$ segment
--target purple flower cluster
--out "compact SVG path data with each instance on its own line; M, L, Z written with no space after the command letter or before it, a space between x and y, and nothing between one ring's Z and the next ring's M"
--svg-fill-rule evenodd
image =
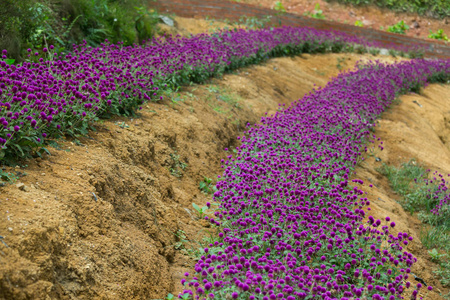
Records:
M224 173L219 179L214 197L220 204L211 223L222 226L217 238L205 249L195 267L195 277L182 279L185 289L179 298L212 299L259 299L266 300L323 299L399 299L409 283L404 284L416 259L404 249L413 238L406 233L394 232L395 223L388 217L377 221L364 210L371 203L359 186L364 181L350 178L358 157L364 149L364 143L376 118L400 94L418 85L424 85L429 77L436 73L450 75L450 61L434 61L416 60L392 65L377 63L361 66L358 70L340 75L323 88L313 92L272 116L262 118L260 124L250 128L241 139L242 145L236 149L236 157L230 155L223 162ZM412 293L414 299L418 294L419 285Z
M40 54L36 52L35 60L16 65L7 64L7 51L3 50L0 66L0 153L10 152L20 155L42 145L44 139L69 134L85 134L90 122L105 114L132 114L146 100L159 100L162 96L161 90L190 82L200 82L229 70L253 63L257 63L270 57L285 55L292 55L304 52L322 52L351 50L357 47L371 46L361 39L337 32L320 31L309 28L298 28L285 27L273 29L250 31L243 30L223 31L210 35L202 34L186 38L178 37L165 37L157 38L143 45L125 47L121 44L114 45L106 42L95 49L84 44L74 46L72 54L55 54L53 47L45 48L43 57L37 58Z
M439 225L439 223L446 222L448 223L450 216L450 195L448 185L448 181L445 180L444 176L435 171L433 179L429 179L425 178L424 181L426 185L432 187L429 191L430 192L429 199L430 202L433 203L437 202L434 208L431 209L430 212L435 215L435 225ZM447 175L450 177L450 174Z

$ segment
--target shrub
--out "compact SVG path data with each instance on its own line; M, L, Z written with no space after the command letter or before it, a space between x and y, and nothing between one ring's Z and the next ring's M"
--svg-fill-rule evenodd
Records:
M409 26L405 24L403 20L402 20L398 22L398 23L388 27L387 31L393 33L402 34L406 34L406 30L410 29L409 28Z
M425 15L430 16L436 18L444 18L450 16L450 2L446 0L417 0L413 1L409 0L375 0L377 1L369 0L327 0L330 1L336 1L340 3L355 5L357 6L362 5L375 5L395 11L400 12L404 12L417 13L421 15Z
M430 35L429 33L428 38L440 40L449 41L448 37L445 33L444 35L443 29L439 29L435 32L437 33L433 33L430 29Z

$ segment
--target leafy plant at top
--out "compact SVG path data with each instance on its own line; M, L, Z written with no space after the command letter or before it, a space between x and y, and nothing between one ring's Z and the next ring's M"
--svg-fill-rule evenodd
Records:
M286 11L285 7L284 6L281 1L276 1L274 6L274 10L275 10L280 13L285 13Z
M430 35L429 33L428 38L440 40L446 41L450 41L449 40L448 36L444 33L443 29L438 29L434 34L430 29Z
M307 16L317 19L325 19L325 17L322 10L320 8L320 4L318 3L316 3L314 10L310 13L306 13Z
M417 0L413 1L409 0L379 0L375 1L371 0L337 0L337 2L346 4L357 5L375 5L395 11L400 12L404 12L417 13L421 15L425 15L429 17L440 18L444 18L450 16L450 2L446 0Z
M406 34L406 30L410 29L409 28L409 26L405 24L406 23L402 20L397 23L393 25L388 27L387 31L393 33L402 34Z

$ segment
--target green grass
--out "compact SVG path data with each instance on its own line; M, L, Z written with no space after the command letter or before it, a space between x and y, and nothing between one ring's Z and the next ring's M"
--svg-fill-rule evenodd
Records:
M375 5L382 8L386 8L398 12L405 12L416 13L420 15L424 15L429 16L440 19L450 16L450 1L446 0L379 0L326 0L332 2L336 2L345 4L349 4L357 6Z
M439 180L429 180L429 171L412 159L408 162L404 163L397 167L384 164L378 171L387 177L392 188L396 193L402 196L400 203L404 209L412 214L416 214L422 222L430 225L423 225L420 235L420 239L424 247L428 249L431 260L439 265L438 269L433 271L440 279L441 283L445 286L450 286L450 223L448 213L448 208L444 208L439 216L433 214L429 211L434 208L440 200L433 197L438 189Z
M410 160L409 162L401 164L400 167L389 166L385 164L378 170L379 172L387 177L391 186L395 192L403 197L401 203L405 210L409 211L412 214L421 210L430 211L437 203L428 199L429 191L430 187L420 181L421 179L426 178L428 172L414 160Z

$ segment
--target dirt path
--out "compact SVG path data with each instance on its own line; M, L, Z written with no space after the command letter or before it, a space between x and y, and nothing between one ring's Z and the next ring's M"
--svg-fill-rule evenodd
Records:
M300 57L274 59L262 65L243 69L201 86L191 86L178 93L173 93L160 103L148 103L135 118L118 118L100 122L89 138L70 141L57 141L58 146L50 149L52 155L42 159L30 160L14 169L27 174L14 184L0 188L0 233L8 247L0 243L0 299L161 299L171 292L175 293L181 289L179 281L185 271L191 270L194 261L181 250L187 247L182 240L200 241L210 226L206 221L197 219L192 203L204 206L211 196L201 192L198 187L204 177L215 178L221 173L220 162L227 154L223 149L236 146L236 139L247 123L255 123L264 112L276 112L279 103L288 103L301 97L316 85L323 85L342 70L353 67L357 61L379 58L393 62L393 58L351 54L331 54L327 55L304 55ZM441 102L431 93L429 99L436 99L436 106ZM209 28L203 22L194 28ZM419 99L425 110L427 101ZM397 208L393 213L401 215L401 209ZM393 200L388 208L397 206ZM448 93L448 87L438 93ZM187 21L178 18L179 23Z
M282 3L287 12L302 15L306 13L314 13L315 5L319 4L324 16L326 19L348 24L353 25L358 21L365 27L384 30L402 20L411 28L406 31L406 35L416 37L427 38L431 29L434 33L439 29L443 29L444 33L450 36L450 16L442 20L432 18L409 13L396 13L385 9L381 9L376 6L354 7L340 4L336 2L328 2L324 0L283 0ZM242 2L255 5L260 5L267 8L274 8L276 0L242 0Z

